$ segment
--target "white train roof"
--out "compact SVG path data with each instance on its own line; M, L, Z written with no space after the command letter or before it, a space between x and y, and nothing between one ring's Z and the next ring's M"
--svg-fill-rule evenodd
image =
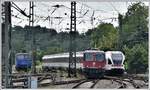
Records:
M103 52L105 51L95 50L85 50L85 52Z
M111 58L111 55L114 54L121 54L123 57L123 62L125 59L125 55L120 51L107 51L105 52L107 60L109 58Z
M15 55L26 54L30 54L28 53L18 53Z
M44 59L42 60L47 59L60 58L69 58L69 53L61 53L57 54L45 55L41 58ZM79 52L76 52L76 57L83 57L83 51ZM74 55L73 54L73 56L74 56Z
M69 53L68 52L66 53L61 53L57 54L45 55L41 58L44 60L44 59L48 59L61 58L69 58ZM76 52L76 57L83 57L83 53L90 52L103 52L105 51L95 50L84 50L86 51L82 51ZM73 54L73 56L74 56L74 55Z
M104 53L123 53L120 51L107 51Z

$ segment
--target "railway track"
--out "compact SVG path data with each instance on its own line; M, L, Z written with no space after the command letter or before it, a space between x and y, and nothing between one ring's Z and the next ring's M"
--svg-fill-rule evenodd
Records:
M77 80L73 80L67 81L63 81L51 82L47 83L39 84L39 86L43 86L52 85L61 85L74 83L78 83L86 79L79 79Z
M132 84L133 87L137 89L142 87L143 86L136 83L135 83L134 79L135 81L135 76L134 78L130 76L126 77L128 78L120 77L116 77L106 76L103 78L113 80L121 84L122 85L118 88L126 88L128 85L125 83L123 82L128 82ZM140 80L142 79L139 79L139 76L137 80Z
M139 89L137 88L143 87L135 83L136 82L132 79L134 78L128 78L128 80L123 79L123 81L124 81L128 82L132 84L134 88Z
M34 74L30 76L36 76L38 79L38 87L40 87L52 85L64 85L65 87L65 84L72 84L70 83L76 84L72 87L69 88L80 88L84 87L89 88L95 88L95 86L99 81L100 80L106 79L109 80L113 80L111 81L119 83L119 85L115 87L120 88L128 88L129 84L131 85L129 86L132 86L137 89L140 88L141 88L145 85L136 84L138 83L134 80L139 80L143 81L143 79L139 77L130 75L125 76L121 77L111 76L104 76L104 78L98 79L80 79L76 80L64 81L57 81L56 79L56 81L53 79L58 77L52 77L56 75L55 74L49 73L41 73L37 74ZM28 78L26 78L30 75L28 74L20 74L16 73L12 75L9 76L12 76L12 82L15 83L20 82L24 82L24 83L28 81ZM24 85L19 85L17 86L12 86L12 88L28 88ZM44 80L49 80L51 81L44 83L40 83ZM91 82L86 86L84 85L87 85L83 83L87 83L85 82ZM127 83L128 81L128 85Z
M73 85L72 89L79 88L79 86L80 86L84 83L88 82L92 82L92 85L89 87L87 88L94 88L94 87L98 82L100 80L90 80L86 79L78 83L74 86Z
M121 85L117 88L126 88L127 86L127 84L123 82L124 81L120 78L108 76L104 76L104 79L106 79L114 81L120 84Z
M122 80L130 83L134 86L133 87L137 89L143 87L143 85L140 85L135 82L135 80L140 80L145 82L143 83L146 83L144 79L141 77L129 75L126 76L128 77Z
M99 80L95 80L93 84L92 84L90 88L94 88L96 84L97 84Z
M127 84L120 80L114 80L114 81L119 83L120 85L118 88L118 89L123 88L127 88Z
M44 80L47 79L54 79L52 78L56 75L51 73L45 73L33 74L29 74L25 73L27 74L15 73L11 73L13 74L7 75L10 76L12 78L11 83L13 84L8 87L13 88L27 88L28 78L28 77L33 76L37 77L38 83L39 83ZM25 83L21 85L17 84L19 85L13 85L15 84L18 83ZM2 80L2 85L4 85L4 80Z
M83 80L78 83L74 86L71 88L73 89L78 87L82 84L86 82L88 82L88 80L84 79L86 80Z

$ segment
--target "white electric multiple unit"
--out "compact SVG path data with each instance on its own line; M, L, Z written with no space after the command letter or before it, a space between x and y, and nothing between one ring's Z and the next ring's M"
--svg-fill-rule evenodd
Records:
M106 63L107 63L105 67L106 70L113 70L118 71L116 70L123 72L125 68L124 69L124 64L123 64L125 59L125 55L120 51L107 51L106 53L105 51Z

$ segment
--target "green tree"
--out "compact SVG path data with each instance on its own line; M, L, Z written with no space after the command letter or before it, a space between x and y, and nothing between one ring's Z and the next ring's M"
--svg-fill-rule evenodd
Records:
M112 50L116 48L116 44L118 40L118 32L116 28L114 28L114 26L112 24L108 23L103 23L99 25L95 30L95 32L92 32L91 37L91 41L92 39L91 43L93 47L98 48L104 50Z
M142 3L138 2L140 3L135 3L132 5L128 7L128 10L126 14L123 19L123 30L122 28L124 36L123 38L124 44L125 44L130 47L134 46L135 44L143 42L147 42L148 38L148 33L147 35L148 30L148 26L147 28L148 22L148 7L147 7ZM126 37L127 36L129 37Z
M125 62L129 72L138 73L140 73L145 72L148 67L148 26L147 28L148 24L148 7L147 7L142 3L138 2L140 3L135 3L128 7L128 10L126 14L123 19L123 24L122 28L123 32L122 38L124 46L123 45L123 50L125 53L126 58Z
M148 67L148 50L145 48L144 48L142 44L135 44L137 45L133 46L133 48L124 47L125 54L126 56L126 60L125 61L128 67L128 71L134 73L141 73L146 72L146 71Z

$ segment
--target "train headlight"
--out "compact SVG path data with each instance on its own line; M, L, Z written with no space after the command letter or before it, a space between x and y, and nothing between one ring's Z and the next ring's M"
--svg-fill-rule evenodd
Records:
M82 69L84 67L82 63L81 62L80 66Z
M95 66L95 64L97 63L93 62L93 66Z

